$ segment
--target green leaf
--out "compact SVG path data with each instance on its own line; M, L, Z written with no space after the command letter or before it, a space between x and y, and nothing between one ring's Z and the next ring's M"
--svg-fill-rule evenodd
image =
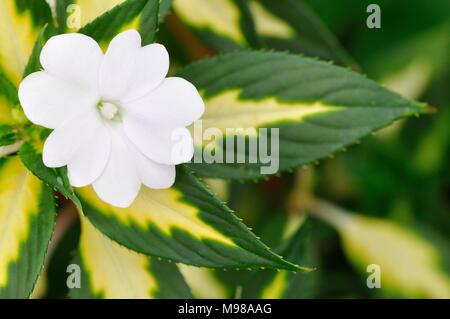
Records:
M46 36L45 34L47 29L47 25L45 25L41 30L39 34L33 49L27 65L25 69L23 77L25 78L26 76L30 74L41 70L40 57L41 51L44 45Z
M56 190L57 190L64 196L69 199L78 207L81 205L72 188L68 180L66 168L53 169L45 166L42 160L42 155L41 148L37 145L27 142L21 146L19 153L21 159L25 165L33 174Z
M69 5L73 4L73 0L58 0L60 1L55 1L55 5L56 21L58 33L63 34L61 33L66 33L68 28L67 24L68 14L70 10Z
M15 120L13 116L13 109L17 108L17 105L19 105L19 101L17 91L14 85L0 72L0 125L15 124Z
M0 2L0 68L8 79L16 86L20 83L29 57L31 54L36 40L42 27L46 24L52 24L52 19L51 10L45 0L36 0L32 1L22 0L4 0Z
M0 146L4 146L13 144L16 142L17 138L16 132L15 131L13 127L6 125L0 125Z
M8 80L4 74L0 72L0 101L4 100L4 103L8 103L10 106L14 106L18 104L19 104L19 102L17 90L13 83Z
M252 299L309 298L315 296L319 272L314 271L298 273L281 270L256 270L223 271L212 269L201 268L183 265L178 265L195 298L208 298L218 299L237 298ZM317 264L312 245L311 237L312 221L298 216L289 217L283 230L282 243L275 251L289 260L298 264L312 265ZM267 233L274 230L274 220L269 220L270 228L262 232Z
M409 298L450 298L450 271L448 267L450 259L449 251L450 245L448 241L440 239L436 235L413 227L401 225L393 222L381 219L352 214L325 202L317 201L310 207L313 214L336 228L340 235L343 248L351 262L367 277L373 270L368 271L367 267L372 264L379 266L381 273L381 291Z
M100 16L111 10L116 6L124 3L127 0L104 0L100 1L84 0L58 0L56 3L56 15L58 23L59 32L62 33L69 31L77 31L79 27L83 27L92 22ZM140 27L141 32L143 32L143 37L147 37L146 32L152 33L152 30L147 31L144 26L149 23L149 22L145 16L151 15L151 11L158 2L153 0L148 0L147 6L143 10L142 14L127 24L121 27L122 30ZM158 21L161 23L169 12L173 0L160 0ZM67 21L70 21L70 25L75 24L75 22L79 22L80 24L78 28L69 27ZM79 15L78 13L83 13Z
M15 126L17 123L17 118L14 117L14 115L19 113L17 106L19 102L18 100L17 91L12 83L7 80L1 72L0 74L0 147L3 146L10 145L16 142L17 138L17 132Z
M251 5L252 11L254 15L256 28L260 35L262 36L268 47L280 50L288 50L293 53L302 53L306 55L336 62L342 65L352 66L358 68L355 62L341 45L333 34L325 25L309 6L302 0L280 0L276 1L268 0L252 0Z
M71 289L71 298L103 298L107 299L128 298L191 298L192 296L188 287L185 283L175 264L166 263L129 250L106 237L89 222L85 217L81 217L82 227L78 255L73 263L79 265L81 269L81 287Z
M114 207L100 200L91 187L77 190L77 194L81 201L84 213L98 229L119 243L137 252L191 265L218 268L255 268L260 267L277 268L297 271L302 269L290 263L273 253L233 215L229 208L212 195L206 187L193 175L181 166L178 166L176 184L171 189L161 190L156 190L143 187L137 198L129 208L123 209Z
M148 18L149 16L154 14L155 7L151 5L152 1L157 7L156 0L128 0L115 7L81 28L78 32L90 36L99 42L107 42L113 38L118 33L122 30L133 28L138 29L139 23L139 15L145 10L143 17ZM141 29L141 34L144 39L147 40L152 37L155 31L154 29ZM145 27L147 27L146 21L143 21Z
M407 100L359 74L344 68L313 59L284 53L264 52L239 52L208 59L187 67L179 72L179 76L192 82L199 90L206 104L206 109L201 122L201 126L191 127L197 152L190 167L200 174L213 177L241 179L258 178L277 169L283 171L321 159L355 142L374 131L383 127L400 118L417 114L426 111L426 105ZM255 154L249 154L249 146L239 149L235 146L226 148L227 138L231 140L237 136L246 138L254 145L261 141L261 133L267 133L267 141L260 143L270 150L274 147L274 152L264 156L266 152ZM220 158L211 164L201 158L200 146L204 149L202 154L218 152ZM203 132L210 128L214 130L211 137L203 136ZM238 156L244 157L246 163L237 163ZM219 163L226 155L230 156L227 163ZM232 131L227 134L226 129L240 129L241 131ZM278 129L265 131L261 128ZM276 145L280 156L276 156ZM277 132L279 136L279 146L277 143Z
M254 17L252 13L250 5L253 3L246 0L233 0L238 7L240 11L241 15L240 24L241 31L245 37L249 46L254 49L258 49L264 47L262 39L258 34L256 29Z
M142 41L142 45L146 45L150 44L154 42L159 22L159 8L160 4L159 1L150 1L143 10L143 13L140 26L140 29L143 34Z
M210 47L221 52L229 52L244 48L251 48L256 49L263 47L296 53L303 53L307 55L335 61L341 64L357 67L355 62L348 54L335 37L324 25L309 7L303 1L289 0L281 0L277 1L269 0L214 0L193 2L189 0L177 0L174 4L174 8L177 15L198 37Z
M58 23L58 28L60 33L71 32L76 32L81 28L92 22L118 5L122 4L127 0L106 0L102 1L80 0L60 0L56 2L56 19Z
M43 265L48 244L52 234L55 221L55 205L53 192L26 169L21 162L18 156L0 159L0 298L28 298L32 291Z
M185 24L198 36L211 47L219 51L231 51L249 46L249 42L240 24L245 18L238 4L232 0L191 1L189 0L176 0L173 4L174 10L180 20Z
M295 273L284 271L263 270L249 274L248 279L242 288L242 298L282 299L291 298L313 298L315 291L315 286L317 283L317 272L301 273ZM313 259L313 248L311 245L310 237L312 225L310 220L305 220L294 234L277 250L284 256L293 262L301 264L312 265Z
M159 16L158 20L160 24L166 17L170 12L172 4L174 0L160 0L159 9Z
M66 207L66 209L61 209L57 222L62 226L58 226L63 230L59 238L55 238L55 240L52 244L52 251L47 260L44 274L46 275L45 282L41 285L45 287L44 298L49 299L59 299L66 298L69 292L69 288L67 284L67 279L68 275L67 268L73 260L78 247L81 229L80 220L75 218L77 217L75 210L74 212L72 207ZM36 292L36 287L32 294L33 296Z

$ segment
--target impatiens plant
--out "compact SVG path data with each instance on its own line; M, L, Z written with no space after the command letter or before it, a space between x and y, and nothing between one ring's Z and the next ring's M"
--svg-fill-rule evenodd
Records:
M257 182L267 178L267 159L253 156L251 146L243 149L229 141L241 141L262 148L268 131L273 144L264 150L277 164L271 175L289 174L306 165L328 157L398 119L427 112L425 104L406 99L360 74L355 63L303 1L285 1L294 5L290 11L274 1L182 0L88 0L34 1L2 0L0 8L0 298L39 297L44 289L50 262L63 241L74 236L74 251L64 265L68 278L60 279L72 298L186 298L215 296L201 293L203 283L225 270L251 274L235 277L237 287L244 287L243 296L281 298L286 291L275 284L309 276L318 265L303 256L306 228L303 214L288 217L294 228L283 231L283 240L270 248L236 215L246 218L241 211L234 212L225 202L228 196L219 193L228 186L226 180ZM309 195L303 197L299 195L292 207L315 211L315 215L342 229L348 226L357 234L357 224L349 223L343 213L325 215L323 207L329 207ZM196 52L217 55L184 65L197 58ZM291 16L296 13L304 16L305 29ZM165 23L175 29L180 30L181 37L172 36ZM190 46L191 36L202 47L196 51ZM233 161L210 160L221 156ZM340 66L316 57L335 60ZM174 12L166 21L173 2Z

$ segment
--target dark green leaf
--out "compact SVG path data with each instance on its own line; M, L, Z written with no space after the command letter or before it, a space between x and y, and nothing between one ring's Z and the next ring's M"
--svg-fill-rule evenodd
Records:
M93 38L98 42L111 40L124 26L139 16L145 7L150 3L157 0L128 0L123 3L115 7L88 24L81 28L78 32L89 36Z
M55 202L52 190L29 172L23 165L18 156L0 159L0 298L28 298L31 293L41 271L49 242L53 231L55 220Z
M179 76L192 82L202 94L206 105L206 110L202 118L202 129L219 128L221 135L212 137L212 141L203 138L200 128L194 129L194 138L200 160L194 158L195 164L189 165L197 172L206 176L240 179L256 178L269 173L286 170L310 163L330 155L376 130L385 126L400 118L426 112L426 105L407 100L359 74L347 69L313 59L284 53L262 52L240 52L208 59L192 65L179 72ZM274 152L267 159L270 163L263 164L262 158L265 152L250 155L248 143L258 143L261 139L261 133L267 133L267 140L264 144L270 150L277 147L277 128L279 137L279 156ZM230 155L232 160L209 164L202 155L201 146L204 154L206 148L218 150L220 159L225 160L225 155ZM246 148L238 150L236 141L234 147L226 147L227 137L234 140L236 136L247 137ZM252 129L254 134L235 131L227 134L226 129ZM245 163L241 164L237 162L238 154L245 158ZM250 157L257 162L251 164ZM276 129L264 131L263 128Z
M38 71L41 69L40 58L40 54L45 42L45 34L47 29L47 25L41 29L41 30L35 44L27 65L24 72L24 77L25 77L30 74Z
M4 146L13 144L16 142L17 138L16 132L15 132L13 127L6 125L0 125L0 146Z
M155 190L143 187L139 195L129 208L122 209L109 205L98 198L91 188L79 189L77 193L83 206L83 211L95 226L109 237L126 247L145 254L197 266L220 268L257 268L261 267L276 268L298 271L303 269L288 262L272 252L232 213L228 207L221 202L193 175L184 168L179 166L177 172L177 179L175 184L171 189Z
M315 271L307 273L292 273L285 271L278 272L271 270L267 270L250 273L242 288L242 298L282 299L289 298L310 298L314 296L318 273ZM314 248L310 240L310 236L312 224L311 220L305 220L293 236L287 240L277 251L282 255L296 263L313 266L313 258Z
M269 47L281 50L288 50L294 53L298 52L310 56L334 61L339 64L358 68L355 62L347 52L340 44L334 35L325 25L310 7L302 0L280 0L276 1L268 0L258 0L268 11L287 23L296 33L290 38L284 38L272 36L266 36L264 39Z
M148 257L129 250L106 237L83 216L81 222L82 227L78 255L72 263L81 266L81 287L71 289L70 294L73 298L140 298L191 298L192 296L189 289L175 264L171 264Z
M142 45L146 45L150 44L154 42L159 22L159 15L160 5L159 1L151 1L144 7L141 22L140 29L142 37Z

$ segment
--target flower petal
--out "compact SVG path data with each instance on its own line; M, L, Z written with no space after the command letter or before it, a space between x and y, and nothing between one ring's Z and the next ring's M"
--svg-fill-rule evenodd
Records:
M167 74L169 67L169 58L166 49L161 44L152 44L142 48L140 34L134 30L128 30L116 36L111 42L105 55L100 71L100 91L103 99L111 101L126 101L138 98L149 92L162 82Z
M161 164L176 165L190 161L193 155L194 150L192 137L189 131L185 127L177 128L170 128L159 123L153 123L129 114L123 118L123 125L125 132L128 137L141 152L149 158Z
M129 141L129 146L132 151L138 175L142 183L146 186L155 189L163 189L170 188L175 181L176 172L175 165L171 165L159 164L148 158L144 155Z
M146 46L140 49L138 54L130 83L126 94L122 99L122 101L131 101L140 98L154 89L164 80L169 70L169 55L166 49L163 45L154 43Z
M151 92L143 97L134 101L125 104L124 106L128 112L130 112L149 121L155 121L165 123L169 123L170 126L188 126L201 117L205 109L204 103L197 90L191 83L181 78L172 77L165 79L161 85Z
M95 191L101 199L115 206L124 208L130 206L138 194L141 184L134 162L134 158L131 153L126 140L123 135L119 132L117 128L111 128L111 153L105 168L103 172L97 180L92 184Z
M109 129L103 124L93 136L79 147L76 153L68 162L68 175L71 185L75 187L83 187L93 183L102 173L110 156L111 148L111 138Z
M82 34L74 33L69 34L64 34L55 36L49 39L43 48L40 57L41 64L46 71L60 79L66 81L84 89L89 90L94 94L98 94L98 75L103 55L102 50L94 39Z
M67 165L82 145L91 143L92 138L101 130L103 124L98 116L94 111L78 116L64 123L58 128L51 133L45 142L43 152L43 162L48 167L61 167Z
M21 104L25 113L29 120L36 124L52 129L57 127L67 120L86 112L90 109L96 107L97 99L94 95L90 94L86 91L69 84L45 72L36 72L26 77L20 85L18 93Z
M136 63L136 59L140 48L141 48L141 39L139 33L134 30L131 30L118 34L110 43L108 49L104 57L100 70L100 75L99 82L101 95L104 100L113 101L118 101L126 93L130 80L133 75L132 71Z

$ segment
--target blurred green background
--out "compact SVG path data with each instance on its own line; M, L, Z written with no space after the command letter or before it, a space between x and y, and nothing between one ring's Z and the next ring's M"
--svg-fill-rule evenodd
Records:
M177 6L161 27L158 41L168 46L173 62L179 67L204 57L248 47L259 49L275 49L324 58L353 68L407 97L430 103L431 114L397 122L344 151L313 165L259 182L232 182L212 180L208 183L264 241L288 259L303 265L316 267L316 271L297 275L263 270L249 273L245 270L222 272L183 266L182 270L196 297L352 298L421 297L450 298L450 290L450 144L450 0L383 0L376 1L354 0L274 0L261 2L271 15L296 30L297 34L289 40L255 34L255 22L271 18L262 14L246 1L234 1L248 16L253 25L240 21L248 42L238 44L209 32L197 30L184 21L182 10ZM47 272L49 283L46 295L51 298L66 296L65 270L76 244L79 225L74 225L56 249ZM369 29L366 25L367 5L376 2L381 8L381 29ZM366 284L368 264L379 264L381 268L381 289L369 289ZM319 205L309 205L312 197L327 201ZM306 15L297 17L293 5ZM223 25L234 28L226 19Z

